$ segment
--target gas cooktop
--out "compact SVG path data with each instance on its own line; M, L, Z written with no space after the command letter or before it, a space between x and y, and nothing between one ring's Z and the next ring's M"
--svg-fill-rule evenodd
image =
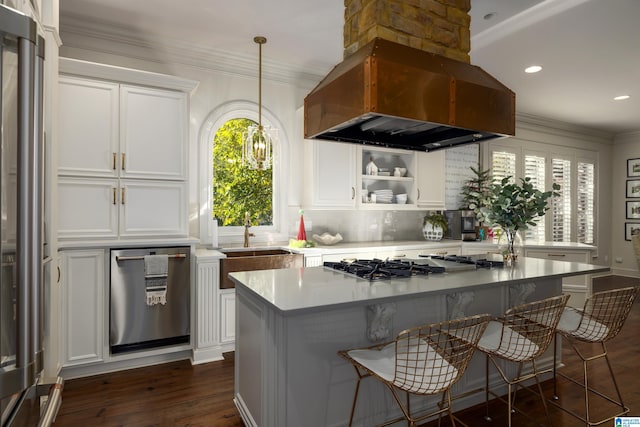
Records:
M439 274L447 272L466 270L474 270L478 268L501 268L504 262L475 256L453 256L421 255L419 259L389 259L385 260L375 259L344 260L337 262L324 262L324 267L371 281L417 276L425 276L429 274Z

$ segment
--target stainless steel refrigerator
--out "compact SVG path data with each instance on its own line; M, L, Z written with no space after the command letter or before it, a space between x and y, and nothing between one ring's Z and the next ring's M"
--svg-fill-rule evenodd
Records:
M42 117L44 42L37 34L35 22L26 15L0 4L0 114L2 122L0 129L0 396L0 410L2 426L25 426L50 425L61 402L62 379L49 384L43 380L43 342L45 289L43 285L45 258L43 227L43 169L44 165Z

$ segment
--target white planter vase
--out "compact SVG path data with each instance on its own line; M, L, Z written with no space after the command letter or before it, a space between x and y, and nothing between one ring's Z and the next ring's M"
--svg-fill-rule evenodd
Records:
M443 229L440 225L435 226L430 223L426 223L423 227L423 235L426 240L433 241L440 241L443 237Z

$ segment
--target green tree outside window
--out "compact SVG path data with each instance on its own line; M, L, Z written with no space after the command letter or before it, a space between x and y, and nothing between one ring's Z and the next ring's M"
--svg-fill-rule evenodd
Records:
M213 217L218 219L219 226L244 226L245 212L250 212L252 225L267 226L273 224L273 179L272 168L261 170L252 170L242 164L242 151L243 135L249 126L257 123L248 119L231 119L219 128L214 137L213 152Z

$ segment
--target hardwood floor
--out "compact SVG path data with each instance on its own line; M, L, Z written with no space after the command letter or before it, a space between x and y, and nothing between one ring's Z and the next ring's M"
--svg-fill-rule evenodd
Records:
M193 366L187 361L183 361L67 381L65 386L61 408L55 423L55 427L68 426L181 426L185 427L206 426L244 426L233 402L233 359ZM608 344L609 355L626 404L631 410L629 415L640 416L640 383L634 378L640 356L640 303L636 302L629 317L620 334ZM506 407L501 403L491 403L490 409L493 422L484 421L484 406L480 405L457 413L458 417L470 426L502 427L506 425ZM522 392L519 397L517 405L535 418L532 422L518 414L514 415L513 426L530 426L545 425L546 421L539 397ZM560 401L572 407L580 408L583 398L579 390L563 381L559 388ZM640 284L638 279L608 277L596 280L593 290ZM613 390L605 366L598 363L591 373L594 384L601 385L606 390ZM566 427L580 425L576 419L555 408L550 406L553 425ZM582 370L577 358L569 348L563 348L563 358L567 366L562 370L575 376ZM551 397L553 385L548 380L544 385L546 397ZM606 409L604 404L599 401L593 404L599 409Z

